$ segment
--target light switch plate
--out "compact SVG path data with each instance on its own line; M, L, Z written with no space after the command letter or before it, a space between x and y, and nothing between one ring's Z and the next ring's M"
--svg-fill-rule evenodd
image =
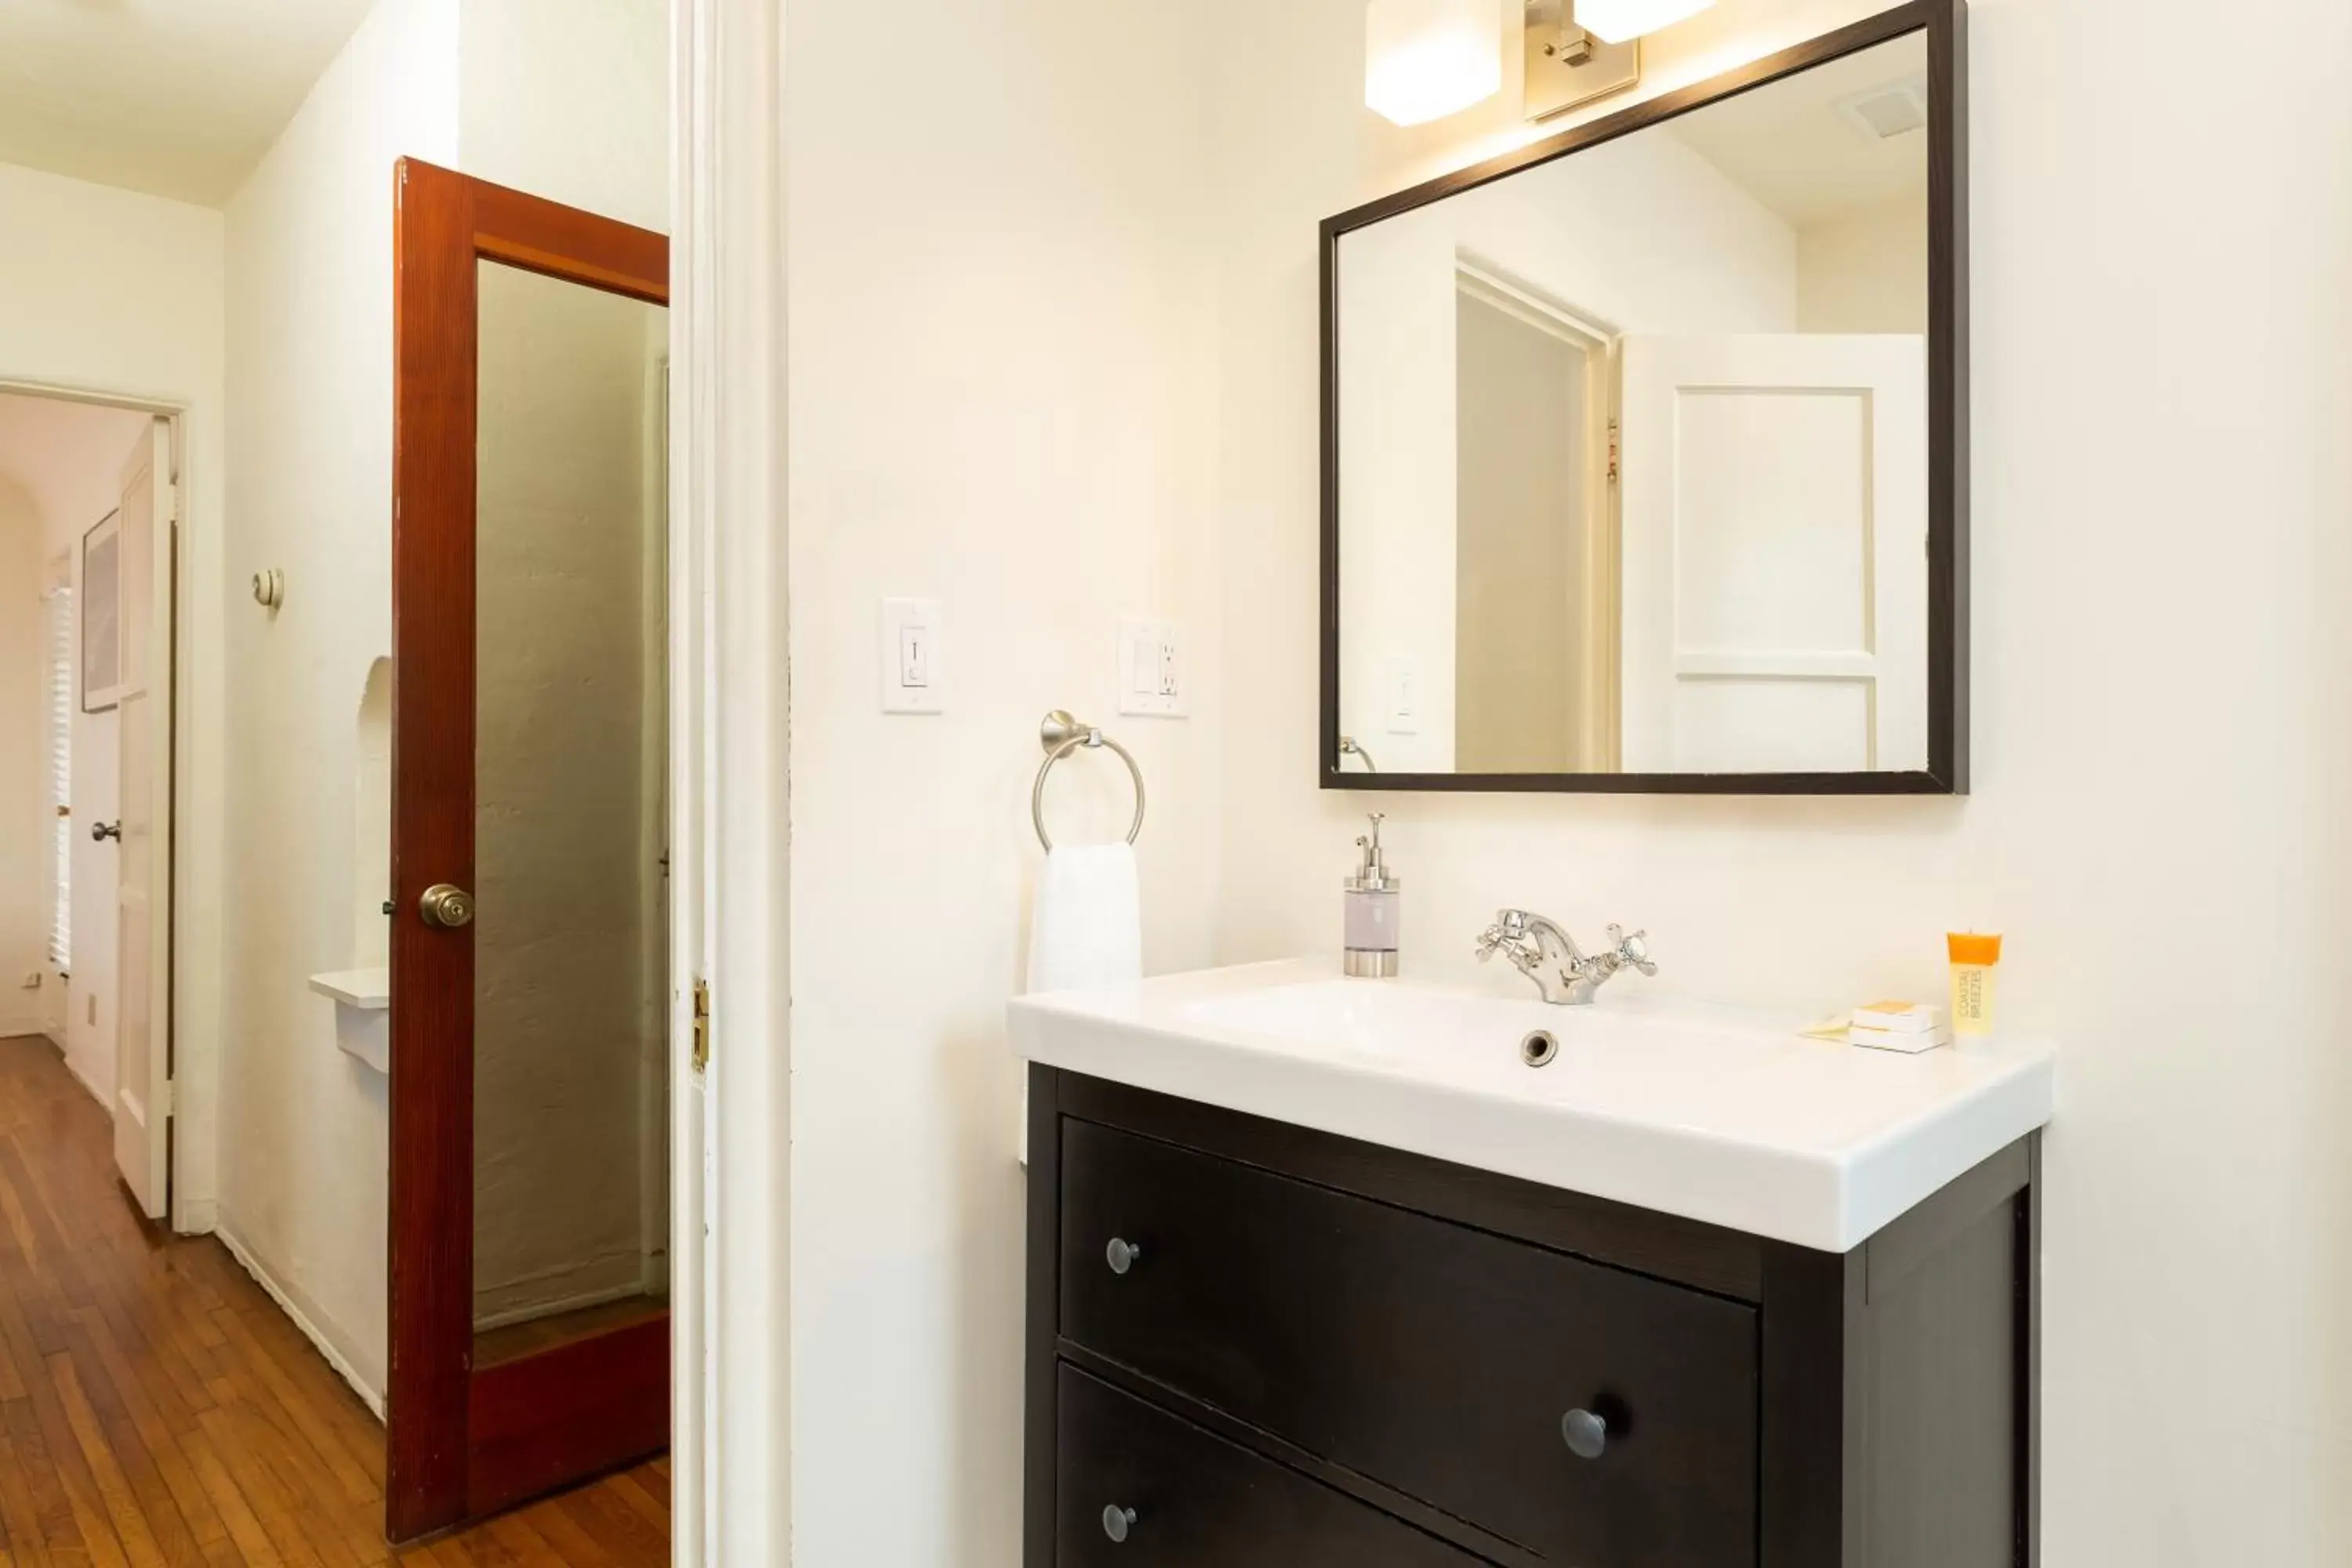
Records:
M1387 717L1386 732L1392 735L1412 735L1418 733L1421 700L1419 661L1413 654L1398 653L1388 656L1385 662L1387 691L1386 699Z
M1181 717L1188 715L1191 676L1181 624L1161 620L1125 617L1118 623L1118 674L1120 713L1137 716Z
M882 710L888 713L935 714L943 712L945 664L940 605L936 600L888 598L882 600L878 657Z

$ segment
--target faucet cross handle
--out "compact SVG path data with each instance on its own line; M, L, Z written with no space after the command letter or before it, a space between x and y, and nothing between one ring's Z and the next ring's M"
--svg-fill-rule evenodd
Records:
M1524 912L1514 910L1499 910L1496 922L1481 933L1476 942L1475 956L1480 963L1489 962L1497 951L1506 951L1515 967L1533 976L1539 957L1528 943L1528 931Z
M1655 976L1658 965L1650 958L1646 943L1646 931L1638 931L1629 937L1619 924L1612 924L1607 929L1607 935L1614 954L1621 964L1633 968L1645 976Z

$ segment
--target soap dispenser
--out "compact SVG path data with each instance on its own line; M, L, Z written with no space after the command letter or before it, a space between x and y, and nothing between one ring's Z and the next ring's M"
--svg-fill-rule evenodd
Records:
M1354 874L1345 880L1344 973L1351 978L1387 978L1398 975L1401 913L1401 880L1390 875L1381 840L1383 814L1370 814L1371 834L1356 839L1360 859Z

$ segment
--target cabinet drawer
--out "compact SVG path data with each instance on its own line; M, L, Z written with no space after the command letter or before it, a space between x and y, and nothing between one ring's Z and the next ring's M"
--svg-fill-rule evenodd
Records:
M1063 1121L1059 1331L1072 1341L1309 1451L1575 1568L1735 1568L1756 1562L1759 1330L1754 1308L1084 1121ZM1591 1458L1572 1452L1563 1425L1570 1411L1600 1416L1575 1425Z
M1065 1364L1058 1372L1056 1568L1476 1568L1482 1561L1286 1468L1256 1456ZM1112 1539L1105 1510L1119 1510L1125 1540Z

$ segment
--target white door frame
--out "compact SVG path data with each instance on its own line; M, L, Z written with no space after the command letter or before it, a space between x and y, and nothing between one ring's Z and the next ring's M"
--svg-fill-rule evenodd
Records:
M1617 463L1622 328L1517 279L1467 250L1456 250L1456 290L1574 346L1587 354L1586 421L1586 519L1585 602L1566 605L1563 610L1582 631L1586 690L1580 694L1583 725L1577 738L1580 771L1616 772L1621 763L1621 524Z
M186 402L72 384L12 377L0 371L0 393L134 411L170 423L175 523L163 542L174 550L173 593L179 607L166 655L174 719L171 753L163 762L172 769L170 1008L163 1026L173 1070L170 1228L184 1235L211 1230L214 1195L185 1178L196 1150L211 1150L215 1133L213 1087L217 1076L217 1037L209 1018L197 1017L191 1000L199 991L187 982L199 946L189 911L219 907L218 889L200 887L187 846L209 826L190 821L192 786L189 680L198 663L194 639L216 623L191 613L195 563L209 544L210 520L194 504Z
M783 0L676 0L673 9L672 430L673 973L678 979L673 1032L673 1561L682 1568L790 1562L791 1470L788 655L785 530L782 94ZM693 980L710 985L709 1067L694 1066Z

